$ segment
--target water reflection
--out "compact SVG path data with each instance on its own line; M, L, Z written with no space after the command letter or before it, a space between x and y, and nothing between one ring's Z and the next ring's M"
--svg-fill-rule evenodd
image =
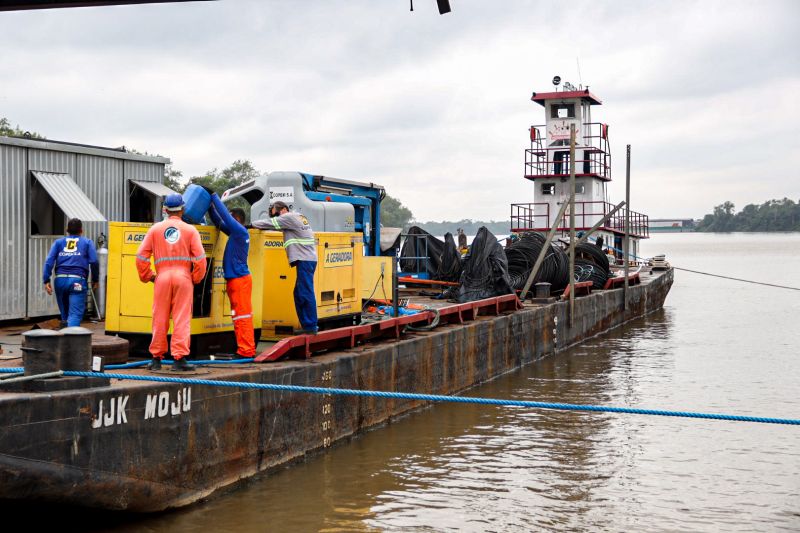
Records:
M437 446L399 457L387 466L402 482L391 489L384 489L371 509L377 515L368 522L381 529L423 529L433 526L438 530L509 531L527 529L572 529L582 523L604 528L613 525L615 518L596 512L597 504L608 499L598 492L619 472L635 461L637 446L608 446L620 437L619 432L635 432L637 424L619 424L614 415L577 412L532 411L520 408L491 408L470 405L467 414L461 405L442 405L415 417L415 426L426 418L433 424L443 416L454 417L459 427L469 426L469 431L440 439ZM502 397L525 400L628 405L637 396L628 393L621 403L617 390L635 391L632 383L636 378L629 358L643 355L635 352L636 346L625 338L647 336L669 345L669 314L662 311L645 319L632 322L623 329L595 339L565 354L544 360L471 391L471 395ZM665 366L664 358L653 357L654 366Z

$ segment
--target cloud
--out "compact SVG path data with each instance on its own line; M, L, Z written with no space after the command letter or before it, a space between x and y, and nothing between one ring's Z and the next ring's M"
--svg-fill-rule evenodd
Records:
M3 13L0 24L5 43L0 65L6 74L0 90L0 116L56 139L113 146L125 145L169 156L188 177L245 157L263 171L292 169L382 183L422 220L508 217L510 203L533 201L533 185L522 178L528 126L543 122L542 108L529 100L530 92L548 90L554 73L574 83L589 84L605 103L594 111L594 119L610 123L613 158L612 202L624 196L624 149L632 143L633 207L655 217L700 216L727 199L738 205L778 197L800 198L794 154L798 153L800 38L795 28L800 12L798 2L579 2L568 4L462 1L449 15L438 16L434 1L417 0L413 14L405 2L351 2L207 2Z

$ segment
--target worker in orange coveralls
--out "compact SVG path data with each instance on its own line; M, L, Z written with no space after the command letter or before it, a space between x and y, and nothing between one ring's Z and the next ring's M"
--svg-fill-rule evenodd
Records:
M185 359L189 354L193 293L193 285L202 282L206 272L206 258L199 234L195 227L181 220L184 207L182 195L176 193L166 196L164 208L168 215L168 219L153 225L148 231L137 252L136 264L141 282L155 282L152 318L153 335L149 350L153 359L147 368L160 371L162 358L167 351L167 335L172 314L173 330L170 351L174 361L173 370L193 370L193 366L188 364ZM150 269L150 256L154 256L156 272Z

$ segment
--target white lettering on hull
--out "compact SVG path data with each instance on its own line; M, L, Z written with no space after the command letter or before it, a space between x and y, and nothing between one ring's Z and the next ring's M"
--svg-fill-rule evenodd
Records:
M104 400L99 400L97 411L92 421L92 428L108 427L114 425L127 423L127 416L126 409L130 395L126 395L109 399L107 405L104 405Z
M172 395L169 391L146 395L144 409L144 420L159 418L169 415L174 417L191 410L191 387L184 387ZM130 394L107 399L100 399L94 416L92 420L92 428L96 429L116 425L128 424L127 410Z

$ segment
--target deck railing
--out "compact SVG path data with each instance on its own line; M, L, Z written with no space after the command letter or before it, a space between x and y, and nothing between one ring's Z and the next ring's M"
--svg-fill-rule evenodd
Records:
M553 222L552 218L556 216L556 212L551 215L550 204L542 202L538 203L511 204L511 232L534 231L547 231ZM586 231L615 208L614 204L602 201L575 201L575 225L577 230ZM630 215L630 234L639 238L649 238L649 216L631 210ZM601 228L618 233L624 233L627 208L623 207L609 218ZM558 231L569 231L570 221L569 207L558 225Z
M606 180L611 180L610 166L611 162L611 156L607 133L607 126L601 123L584 123L581 127L581 135L576 139L575 160L576 177L596 177ZM531 127L531 147L526 149L525 166L525 177L529 179L544 178L559 178L568 177L570 172L569 149L568 144L560 146L543 146L542 142L545 125L536 125Z

